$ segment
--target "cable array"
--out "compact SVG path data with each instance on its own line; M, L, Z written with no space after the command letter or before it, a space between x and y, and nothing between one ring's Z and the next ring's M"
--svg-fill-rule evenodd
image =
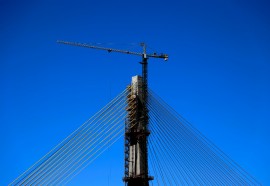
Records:
M148 104L150 121L149 120L149 125L151 132L148 143L149 149L149 157L150 171L154 173L154 180L152 184L157 186L186 185L261 185L250 175L237 164L227 156L181 116L178 114L154 93L153 91L149 90Z
M53 149L31 167L10 184L8 185L65 185L75 176L80 173L83 169L91 163L103 153L107 149L117 141L124 133L124 122L127 114L126 109L126 102L127 90L125 90L121 93L102 109L82 125L75 131Z
M159 97L153 91L149 90L147 104L149 111L149 127L151 134L148 139L149 169L149 175L154 175L154 179L150 184L159 186L212 185L242 185L253 186L262 185L256 179L249 174L217 147L212 143L187 121L169 106ZM92 117L49 152L10 184L10 186L33 185L65 185L73 178L96 159L119 139L123 136L125 128L125 119L127 116L127 105L128 89L126 89ZM129 127L134 128L134 125Z

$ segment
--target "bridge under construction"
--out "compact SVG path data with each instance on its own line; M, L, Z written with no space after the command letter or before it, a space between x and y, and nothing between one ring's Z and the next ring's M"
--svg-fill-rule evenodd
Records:
M160 58L168 61L168 54L148 54L146 50L146 45L142 43L143 50L142 53L116 49L100 47L87 44L63 41L58 41L58 43L69 45L127 54L141 56L142 74L132 77L131 84L110 102L37 162L13 181L10 185L66 185L77 175L94 161L117 141L122 138L124 142L123 178L119 178L119 185L121 185L121 179L126 186L144 186L155 185L159 186L184 185L261 185L253 176L248 173L216 146L164 101L152 90L148 86L148 58ZM90 179L88 184L92 185Z

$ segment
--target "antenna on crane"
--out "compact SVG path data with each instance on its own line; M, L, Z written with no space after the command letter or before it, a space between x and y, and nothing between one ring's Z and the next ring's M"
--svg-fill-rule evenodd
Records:
M141 56L143 60L139 63L142 64L142 81L139 86L139 80L137 75L136 83L132 82L132 85L134 85L133 89L137 89L136 93L137 92L142 92L138 94L131 91L132 88L129 89L130 93L128 97L128 102L129 102L127 110L129 112L128 123L126 124L125 135L125 176L123 179L126 183L127 186L149 186L149 181L154 179L153 177L148 175L148 162L147 139L149 134L148 125L149 120L147 103L148 97L148 58L161 58L167 61L169 56L166 54L160 54L154 53L149 55L146 50L146 43L140 43L143 49L142 53L125 50L116 49L97 46L91 45L85 43L81 43L64 41L59 40L57 43L88 48L103 50L110 52L115 52L133 55ZM135 101L135 104L131 103Z

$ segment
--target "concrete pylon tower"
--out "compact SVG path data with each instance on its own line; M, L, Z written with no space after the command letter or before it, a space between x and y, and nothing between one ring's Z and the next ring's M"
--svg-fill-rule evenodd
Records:
M144 92L144 88L143 81L142 77L138 76L133 76L131 86L128 86L129 93L127 98L128 104L127 110L128 112L128 116L125 125L126 125L125 132L125 176L123 180L125 181L127 186L149 186L149 180L153 180L153 177L148 175L148 158L147 143L147 139L150 133L148 129L148 112L145 99Z

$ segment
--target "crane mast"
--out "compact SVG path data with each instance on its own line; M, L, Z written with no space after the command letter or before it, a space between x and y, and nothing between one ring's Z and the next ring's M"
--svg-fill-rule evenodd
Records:
M129 88L129 94L127 98L128 106L127 108L128 114L127 120L125 126L125 174L123 180L127 186L149 186L149 181L154 179L153 177L148 175L148 155L147 140L150 133L148 129L148 124L149 120L147 103L148 97L148 58L161 58L167 61L168 59L168 54L160 54L154 53L149 55L146 50L146 45L142 42L143 51L142 53L125 50L116 49L97 46L91 45L84 43L73 42L58 40L57 43L75 46L107 51L110 52L114 52L140 56L142 57L142 61L140 63L142 66L142 77L136 76L132 78L132 84Z

